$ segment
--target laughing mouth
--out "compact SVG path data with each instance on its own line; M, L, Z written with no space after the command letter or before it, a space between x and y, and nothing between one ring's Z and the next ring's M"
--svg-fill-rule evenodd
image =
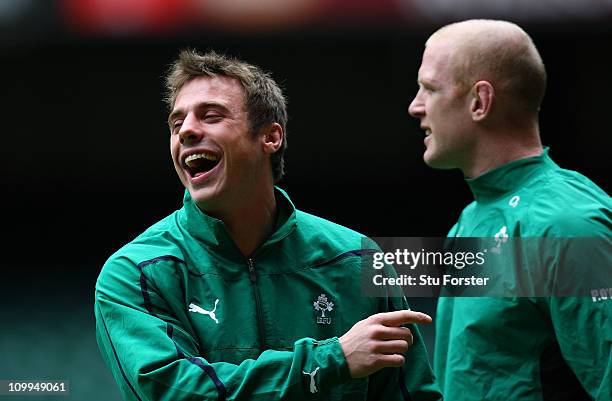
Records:
M220 160L219 156L207 153L197 153L187 156L184 160L184 166L185 168L192 178L195 178L206 173L216 167Z

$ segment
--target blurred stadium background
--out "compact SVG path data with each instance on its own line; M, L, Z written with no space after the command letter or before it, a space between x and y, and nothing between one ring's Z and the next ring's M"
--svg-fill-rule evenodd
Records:
M542 138L559 164L579 170L610 192L610 92L612 88L612 0L83 0L0 0L0 79L3 130L1 162L4 224L0 314L0 380L27 379L63 379L71 381L71 396L47 398L91 401L120 399L116 386L102 362L95 343L92 307L94 283L101 265L110 254L154 222L180 206L182 190L169 158L165 110L161 102L162 74L181 48L215 49L269 69L286 90L289 101L287 176L283 184L298 207L374 236L443 236L471 197L459 171L432 171L421 163L423 133L405 111L416 91L416 75L425 38L443 23L478 17L510 19L522 25L533 37L548 67L549 85L541 115ZM434 300L412 299L413 308L433 313ZM423 328L430 348L433 328Z

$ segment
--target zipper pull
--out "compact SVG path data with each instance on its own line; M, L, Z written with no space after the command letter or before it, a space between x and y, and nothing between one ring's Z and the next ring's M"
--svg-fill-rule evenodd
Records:
M253 261L250 257L247 261L248 262L248 266L250 279L252 282L256 282L257 278Z

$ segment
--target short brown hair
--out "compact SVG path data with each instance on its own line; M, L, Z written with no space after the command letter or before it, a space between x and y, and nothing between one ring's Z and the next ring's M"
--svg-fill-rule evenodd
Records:
M517 111L526 113L533 118L537 117L545 92L547 79L546 72L542 59L531 37L520 26L507 21L473 19L450 24L443 27L434 33L427 42L440 39L452 41L455 45L454 68L456 82L463 88L471 88L476 81L484 79L490 81L505 96L511 113Z
M249 118L251 131L254 136L264 126L268 124L277 123L282 127L285 134L281 146L271 157L273 179L276 184L284 175L284 153L287 146L286 126L288 117L286 107L286 100L280 88L273 79L270 74L251 64L210 51L205 53L200 53L192 49L180 51L179 57L170 67L165 79L166 92L164 99L170 112L172 110L178 93L185 83L198 76L209 76L222 75L236 79L242 86L245 97L245 104Z

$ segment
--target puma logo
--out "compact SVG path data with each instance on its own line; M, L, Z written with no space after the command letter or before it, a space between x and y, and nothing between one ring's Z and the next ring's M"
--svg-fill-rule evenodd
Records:
M303 370L303 374L310 376L310 392L313 393L317 393L318 391L314 377L318 371L319 369L319 367L318 367L313 371L309 373L304 371Z
M202 314L207 315L217 324L219 323L215 313L219 299L216 299L213 310L211 311L206 310L193 303L189 303L189 312L193 312Z

